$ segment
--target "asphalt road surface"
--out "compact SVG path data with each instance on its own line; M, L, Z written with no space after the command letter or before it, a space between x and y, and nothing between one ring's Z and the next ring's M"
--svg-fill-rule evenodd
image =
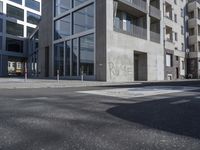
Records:
M195 81L193 82L163 83L144 83L139 85L100 87L68 88L59 88L27 89L5 90L0 90L0 150L200 150L200 82Z

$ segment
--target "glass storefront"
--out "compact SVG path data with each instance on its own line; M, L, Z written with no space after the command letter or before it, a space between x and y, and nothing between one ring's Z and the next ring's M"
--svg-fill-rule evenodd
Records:
M95 45L94 38L95 40L94 33L94 19L94 1L89 4L84 5L77 10L75 8L73 12L63 15L56 19L54 23L54 38L55 42L54 47L54 74L56 77L58 69L60 76L75 77L80 76L82 73L87 76L94 76L95 58ZM63 13L70 9L74 6L74 7L87 1L88 0L75 0L71 1L55 0L55 15ZM66 3L69 4L66 8Z

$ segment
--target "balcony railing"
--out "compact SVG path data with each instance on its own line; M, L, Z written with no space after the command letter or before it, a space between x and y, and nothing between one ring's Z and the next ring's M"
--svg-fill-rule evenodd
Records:
M152 31L150 31L150 40L157 43L160 43L160 34Z
M141 0L122 0L120 1L124 1L129 3L135 7L136 8L142 11L147 12L147 3L145 1Z
M161 11L157 8L153 6L150 6L150 15L158 19L161 19Z
M143 39L147 39L147 29L131 24L129 24L126 28L126 30L122 29L122 21L116 20L115 21L114 25L114 29L117 33L118 32L130 35L136 37Z

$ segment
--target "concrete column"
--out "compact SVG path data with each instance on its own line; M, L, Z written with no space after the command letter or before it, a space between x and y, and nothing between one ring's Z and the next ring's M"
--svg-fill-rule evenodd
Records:
M147 20L146 18L147 24L147 40L150 40L150 18L149 14L150 12L149 8L150 4L150 0L147 0L147 16L146 14Z

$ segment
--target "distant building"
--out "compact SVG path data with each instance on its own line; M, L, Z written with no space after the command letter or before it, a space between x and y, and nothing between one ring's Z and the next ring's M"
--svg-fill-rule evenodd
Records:
M41 14L41 0L0 0L0 76L19 76L24 74L24 70L25 62L27 62L29 46L28 42L28 38L34 31L36 27L37 27L40 20Z

